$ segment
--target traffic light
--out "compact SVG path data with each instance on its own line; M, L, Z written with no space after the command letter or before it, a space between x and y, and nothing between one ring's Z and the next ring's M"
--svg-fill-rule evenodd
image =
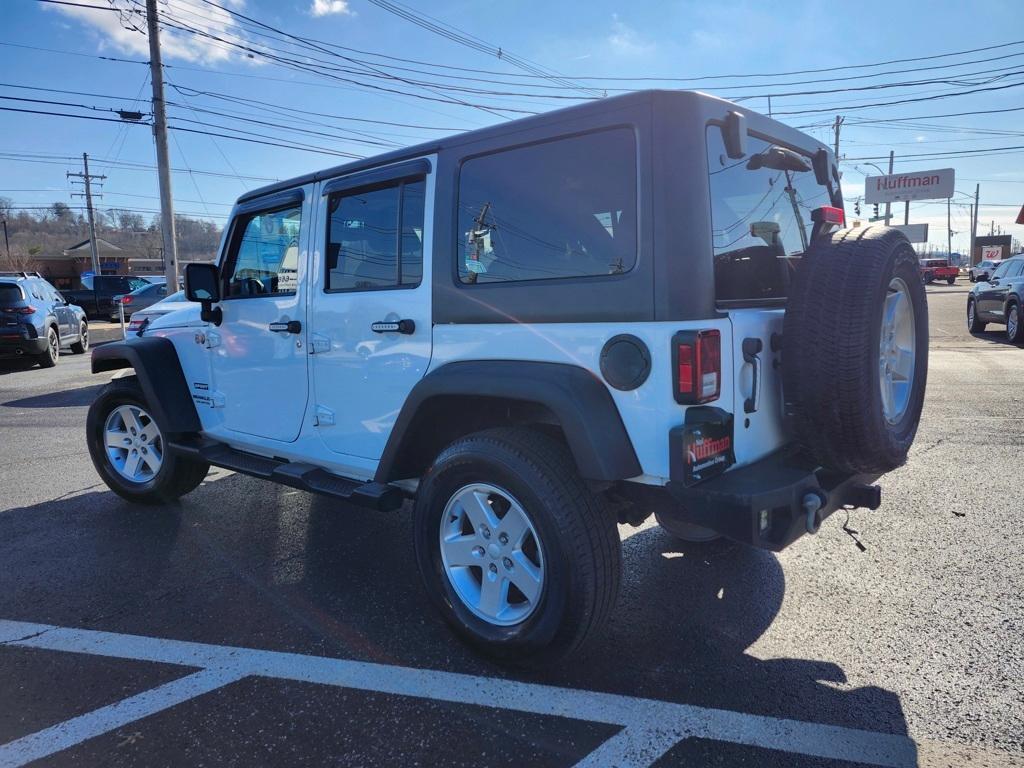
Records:
M875 203L874 205L873 203L874 213L874 218L878 219L879 215L879 204Z
M855 211L855 215L859 217L861 213L860 204L860 198L857 198L855 202L854 211Z

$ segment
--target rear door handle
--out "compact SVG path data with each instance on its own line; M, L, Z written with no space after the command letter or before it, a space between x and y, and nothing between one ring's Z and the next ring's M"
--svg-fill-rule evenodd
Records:
M396 321L379 321L371 324L371 330L376 333L399 333L409 335L414 333L415 329L415 322L409 318Z
M762 379L760 353L763 347L763 342L758 338L745 338L742 343L742 353L744 362L753 365L752 396L745 399L744 408L744 413L752 413L758 410L760 397L761 377Z
M273 332L287 332L293 334L297 334L301 333L302 325L300 321L296 320L291 320L289 321L283 321L273 322L268 325L268 329Z

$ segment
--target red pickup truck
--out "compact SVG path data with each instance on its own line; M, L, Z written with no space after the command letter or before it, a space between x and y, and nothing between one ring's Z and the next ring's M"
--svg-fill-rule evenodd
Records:
M959 273L959 268L954 266L949 265L948 260L944 259L922 259L920 262L920 270L923 281L926 284L939 280L945 280L949 285L953 285Z

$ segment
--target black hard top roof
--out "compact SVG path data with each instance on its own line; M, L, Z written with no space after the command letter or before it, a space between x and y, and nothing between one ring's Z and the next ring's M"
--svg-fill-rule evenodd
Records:
M485 139L507 135L568 119L577 119L591 114L596 117L612 109L618 109L631 104L641 104L663 99L677 99L714 98L696 92L684 91L645 90L591 101L544 113L461 133L336 166L270 184L247 192L238 198L239 203L271 193L323 179L335 177L392 163L412 157L418 157Z

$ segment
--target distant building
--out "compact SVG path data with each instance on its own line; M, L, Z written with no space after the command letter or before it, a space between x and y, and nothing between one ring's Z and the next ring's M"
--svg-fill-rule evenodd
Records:
M92 271L90 239L86 239L64 249L59 253L39 253L34 258L41 273L59 289L72 289L78 287L81 274ZM125 274L158 275L164 272L163 261L159 254L151 254L142 249L120 247L101 238L96 239L100 272L105 275Z

